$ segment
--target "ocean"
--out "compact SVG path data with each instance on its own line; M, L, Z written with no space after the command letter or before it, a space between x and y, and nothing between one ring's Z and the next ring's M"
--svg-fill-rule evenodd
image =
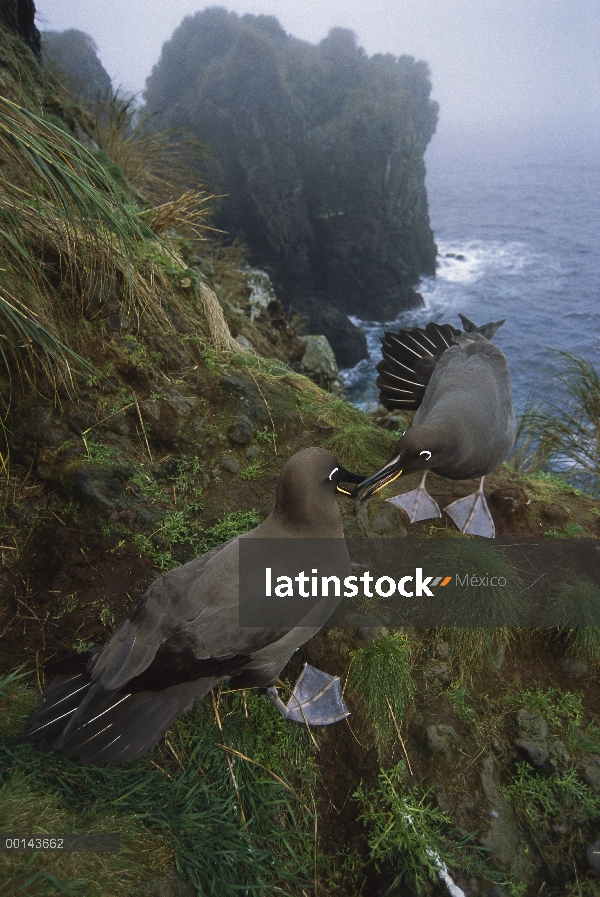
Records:
M367 335L370 358L341 373L351 400L367 411L377 407L376 364L380 360L379 337L387 330L424 325L431 320L460 327L459 311L478 324L506 319L493 341L506 353L511 373L515 410L520 413L529 401L541 402L553 396L552 364L555 358L550 349L561 349L600 363L598 353L600 333L600 160L517 158L479 153L475 158L445 157L439 152L430 159L426 156L430 219L438 249L436 277L423 278L417 288L426 303L421 308L400 314L396 320L387 323L353 320Z

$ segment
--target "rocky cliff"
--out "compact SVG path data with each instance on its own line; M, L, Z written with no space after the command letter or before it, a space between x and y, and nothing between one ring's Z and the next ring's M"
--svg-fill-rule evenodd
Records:
M384 320L421 301L413 289L421 274L434 274L436 250L428 218L423 153L436 128L437 106L429 97L431 87L426 65L411 58L376 55L369 59L348 30L335 29L316 47L287 35L274 17L242 16L214 7L186 18L164 47L146 87L147 112L157 113L161 125L184 125L209 147L213 163L203 172L225 196L217 216L218 225L248 246L253 264L272 268L274 283L286 304L307 314L313 326L320 309ZM346 334L336 342L326 330L342 366L354 363L365 353L364 343L349 349L353 338L346 323Z

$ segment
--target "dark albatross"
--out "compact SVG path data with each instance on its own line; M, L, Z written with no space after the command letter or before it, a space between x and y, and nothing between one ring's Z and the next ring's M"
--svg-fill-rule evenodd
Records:
M494 538L495 526L483 492L485 476L495 470L507 457L514 443L516 429L509 372L505 355L489 341L504 321L477 326L460 314L464 331L430 322L426 327L386 334L382 342L383 360L377 365L380 402L388 409L417 409L412 425L397 443L394 454L387 464L355 488L353 495L364 499L405 472L424 471L420 485L416 490L388 499L408 513L411 523L441 515L438 505L426 491L425 482L429 469L450 479L482 478L477 492L454 502L444 509L462 532Z
M341 697L339 679L306 665L286 707L279 698L273 684L297 648L313 636L339 603L339 596L320 600L319 625L300 625L283 628L241 628L239 614L239 546L242 538L278 539L287 538L338 539L343 564L351 572L335 491L350 493L339 484L360 482L363 478L348 472L324 449L310 447L293 456L284 466L279 480L274 510L258 527L165 574L155 581L123 620L109 641L84 659L69 661L44 692L42 706L33 717L22 741L40 740L42 749L58 751L70 757L79 756L84 763L119 762L140 757L163 736L179 715L191 709L217 684L227 678L233 687L263 687L281 714L288 719L311 724L330 724L349 715Z

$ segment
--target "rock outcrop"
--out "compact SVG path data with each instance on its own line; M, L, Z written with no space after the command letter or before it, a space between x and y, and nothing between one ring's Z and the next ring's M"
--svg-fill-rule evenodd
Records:
M434 274L436 250L428 218L423 153L436 128L437 106L429 97L431 87L426 65L411 58L376 55L369 59L350 31L335 28L317 47L288 36L273 17L243 15L212 8L186 18L167 43L148 81L146 112L157 113L160 126L184 125L209 148L211 160L202 173L224 196L216 224L248 245L253 264L271 267L275 288L285 304L308 314L313 332L325 332L342 367L366 357L366 347L356 344L349 360L320 321L319 307L337 306L342 313L386 321L422 301L413 288L422 274Z

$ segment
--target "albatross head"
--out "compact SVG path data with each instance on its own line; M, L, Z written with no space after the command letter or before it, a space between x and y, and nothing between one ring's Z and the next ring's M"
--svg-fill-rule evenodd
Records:
M278 483L275 513L281 522L289 529L308 530L317 537L320 531L341 523L341 518L335 497L337 493L351 495L351 489L347 484L360 484L365 477L348 472L328 451L318 447L312 447L299 452L289 459L283 469Z
M402 474L417 471L423 471L442 466L446 463L452 447L447 438L442 437L438 431L431 427L425 425L413 427L406 431L397 444L393 455L390 460L371 476L363 480L352 492L352 497L364 500L386 485L390 484Z

